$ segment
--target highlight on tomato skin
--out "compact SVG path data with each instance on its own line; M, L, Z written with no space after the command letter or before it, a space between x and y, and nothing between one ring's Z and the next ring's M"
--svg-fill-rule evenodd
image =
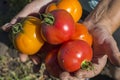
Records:
M54 10L49 13L45 14L43 14L43 18L42 22L43 22L41 25L41 34L44 40L49 43L52 44L57 45L62 43L70 39L72 35L75 31L75 23L71 15L66 11L62 9L56 9L58 10Z
M64 70L68 72L73 72L78 70L82 68L81 67L84 60L85 61L90 62L92 59L93 54L91 46L86 42L82 40L71 40L73 41L69 41L63 44L59 50L58 53L58 60L60 67Z
M75 34L74 32L71 38L71 40L83 40L87 42L91 47L93 43L93 38L91 34L89 32L87 28L84 24L80 23L75 23Z
M44 41L41 36L39 31L40 31L41 20L36 17L31 16L27 16L23 22L21 23L17 23L13 26L11 30L11 34L13 42L14 47L20 52L24 54L31 55L36 54L40 49L43 45L44 43ZM13 32L16 31L16 33Z
M72 16L75 22L78 22L81 18L83 13L82 9L82 5L81 4L78 0L73 0L75 1L71 0L67 1L69 0L60 0L59 2L55 3L53 3L49 4L47 8L46 7L46 12L48 12L58 9L63 9L70 13Z

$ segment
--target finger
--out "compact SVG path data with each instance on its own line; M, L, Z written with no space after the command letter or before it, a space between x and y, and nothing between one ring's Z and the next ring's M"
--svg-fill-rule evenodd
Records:
M28 58L28 55L20 53L19 56L20 56L20 60L23 62L26 62Z
M41 64L42 61L40 56L36 54L34 55L29 56L31 60L32 60L35 65Z
M7 23L2 26L0 28L1 29L4 31L9 31L9 30L12 25L11 23Z
M14 24L18 21L20 14L16 15L15 18L14 16L10 22L12 24Z
M79 79L77 77L73 76L71 76L69 72L64 72L60 74L60 79L63 80L89 80L86 78L87 79L83 78Z
M64 72L60 74L60 80L80 80L78 79L77 78L70 75L70 73L66 72Z
M16 16L12 19L10 23L13 24L14 24L20 19L24 18L29 15L39 14L37 13L42 12L43 12L45 7L48 6L46 5L53 1L56 1L54 0L41 0L43 1L39 0L33 0L33 1L25 6Z
M107 55L105 55L99 58L94 58L93 60L94 62L93 63L94 69L92 70L80 70L75 73L75 76L80 79L83 78L91 78L97 75L102 71L106 64L107 60Z
M38 4L40 4L40 0L35 0L25 6L14 18L10 21L11 24L15 24L18 20L27 16L33 13L38 13L41 6ZM33 6L34 6L34 7L33 8Z
M103 44L105 45L103 46L106 52L106 54L107 54L109 59L111 63L115 65L120 66L120 54L119 50L117 46L117 44L113 37L111 36L109 36L109 37L105 39Z

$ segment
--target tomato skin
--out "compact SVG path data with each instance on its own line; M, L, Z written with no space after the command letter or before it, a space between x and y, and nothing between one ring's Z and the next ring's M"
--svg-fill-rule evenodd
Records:
M16 34L16 36L14 38L15 47L22 53L29 55L32 55L39 51L39 50L42 46L44 43L43 39L41 38L40 34L39 30L40 32L40 27L41 23L40 25L41 20L37 18L32 16L28 16L24 21L22 24L22 31Z
M90 46L92 46L93 40L92 36L89 32L85 25L81 23L75 23L75 33L72 35L71 40L83 40L87 42Z
M79 21L80 17L81 19L82 13L82 8L81 3L77 0L72 1L74 0L61 0L57 3L52 3L49 5L48 6L46 10L46 12L47 12L57 9L63 9L69 12L72 16L75 22Z
M72 35L75 31L75 23L72 17L67 11L60 9L59 10L55 10L50 12L50 14L54 17L54 21L55 20L53 24L51 25L44 23L42 23L41 28L42 36L44 40L51 44L60 44L70 39Z
M82 40L71 40L73 41L69 41L63 44L61 48L59 49L58 56L58 61L62 69L69 72L73 72L80 69L83 61L86 60L87 61L91 61L93 54L92 53L92 49L89 44Z
M56 49L54 49L49 52L48 53L45 59L46 70L49 71L47 72L56 77L59 77L59 74L63 72L63 71L59 65L58 62L57 57L58 53L58 49L54 48Z

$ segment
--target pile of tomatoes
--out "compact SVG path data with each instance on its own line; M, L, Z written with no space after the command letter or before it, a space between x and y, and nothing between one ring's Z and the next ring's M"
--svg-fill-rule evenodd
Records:
M21 23L18 23L13 26L11 30L12 36L12 40L15 47L18 50L22 53L29 55L33 55L37 53L45 43L48 43L52 45L59 45L59 47L56 47L47 53L45 60L46 69L47 69L49 73L55 76L58 76L61 72L65 71L72 72L79 70L79 69L88 67L87 63L88 64L92 59L92 55L93 56L91 45L92 47L92 37L90 33L88 31L85 25L81 23L78 23L82 15L82 7L78 0L62 0L58 3L53 3L47 6L45 13L40 15L40 18L35 17L31 16L26 17ZM67 4L67 5L65 4L66 2Z

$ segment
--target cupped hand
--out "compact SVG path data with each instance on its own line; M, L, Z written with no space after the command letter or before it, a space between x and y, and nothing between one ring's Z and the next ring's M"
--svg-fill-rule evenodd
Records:
M104 27L105 25L96 24L92 25L87 24L87 22L84 24L88 27L92 27L89 30L93 37L93 53L94 55L92 61L94 68L95 69L91 70L85 71L87 70L81 70L81 69L75 72L73 73L75 74L71 74L67 72L64 72L60 74L60 79L63 80L79 80L83 78L89 78L93 77L97 75L102 71L106 64L107 60L107 58L112 62L110 63L120 66L120 62L119 58L120 58L119 50L117 46L116 42L112 36L112 34L107 30L108 29ZM29 4L25 6L25 8L16 15L10 22L11 23L8 23L3 26L2 27L3 30L7 30L13 25L21 18L23 18L29 15L35 13L37 13L42 10L40 9L42 8L44 4L45 5L52 1L53 0L45 1L47 0L43 0L43 3L38 3L42 1L38 0L34 0L34 2L30 3ZM40 57L42 56L34 55L29 57L33 60L33 61L36 65L40 61ZM29 55L22 54L21 52L20 57L22 62L26 61L26 60L28 56Z
M67 72L63 72L60 76L61 79L64 80L78 80L84 78L90 78L94 77L99 74L100 74L103 69L105 66L107 62L107 58L112 64L119 66L120 66L120 55L119 50L117 46L117 44L112 35L107 29L105 25L96 24L89 26L87 22L84 22L85 25L90 28L89 30L93 37L93 47L92 45L93 51L93 57L92 61L94 69L92 70L81 70L81 69L75 72L74 75L72 75Z
M40 12L41 13L44 12L45 8L49 3L57 1L58 0L46 0L48 1L44 0L33 0L32 2L27 4L18 14L14 17L13 18L9 23L7 23L1 27L0 28L4 31L9 31L9 30L14 24L18 22L22 19L30 15L34 16L38 16ZM21 53L20 54L20 58L22 62L24 62L28 59L28 55ZM39 59L39 57L36 57L36 55L33 56L30 56L30 57L36 65L38 63L36 61L40 60Z

